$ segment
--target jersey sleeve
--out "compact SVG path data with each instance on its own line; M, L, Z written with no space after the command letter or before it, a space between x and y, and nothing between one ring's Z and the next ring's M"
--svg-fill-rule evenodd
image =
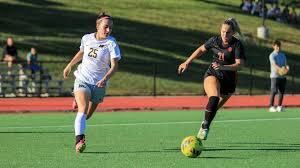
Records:
M211 38L204 43L204 46L206 50L208 50L212 48L213 47L216 40L215 39L217 38L213 37Z
M269 60L271 64L276 64L275 60L275 56L272 52L269 56Z
M84 42L85 36L83 36L81 40L81 41L80 48L79 46L80 51L84 51Z
M4 58L7 53L7 49L6 44L3 48L2 54L3 58Z
M120 48L119 48L118 44L114 41L113 40L109 46L110 57L113 58L117 58L117 60L120 60L121 58Z
M235 56L235 59L244 59L245 60L246 59L245 52L243 44L239 41L239 43L238 41L235 47L235 54L234 52Z
M5 57L6 51L5 47L4 45L2 52L2 56L1 61L3 61Z

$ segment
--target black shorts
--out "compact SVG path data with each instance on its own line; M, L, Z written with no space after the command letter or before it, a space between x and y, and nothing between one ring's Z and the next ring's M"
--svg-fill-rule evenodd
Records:
M283 94L285 92L286 82L286 78L271 78L271 90L272 92L276 92L277 94L277 90L278 91Z
M236 72L230 71L232 72L223 72L221 78L220 75L216 75L215 73L211 73L213 72L209 70L205 73L204 78L204 79L209 76L215 76L218 80L220 84L220 94L222 95L226 95L233 94L235 92L237 80L236 77Z

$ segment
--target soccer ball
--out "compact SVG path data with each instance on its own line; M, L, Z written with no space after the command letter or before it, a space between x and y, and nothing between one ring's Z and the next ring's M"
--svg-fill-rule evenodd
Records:
M181 151L183 154L184 155L188 157L194 158L200 155L203 149L203 145L201 141L201 140L194 136L189 136L185 138L184 138L181 144Z

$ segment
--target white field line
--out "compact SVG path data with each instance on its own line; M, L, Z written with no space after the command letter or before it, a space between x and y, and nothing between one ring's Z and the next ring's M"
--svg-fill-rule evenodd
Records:
M180 124L198 124L201 122L199 121L184 121L182 122L161 122L143 123L127 123L103 124L98 124L88 125L88 127L98 127L117 126L129 126L148 125L161 125ZM225 123L244 122L251 122L268 121L272 121L291 120L299 120L300 118L300 117L295 117L297 118L278 118L260 119L252 119L234 120L226 120L214 121L214 123ZM0 129L24 129L43 128L64 128L73 127L73 125L62 125L50 126L44 125L46 126L6 126L8 127L1 126Z

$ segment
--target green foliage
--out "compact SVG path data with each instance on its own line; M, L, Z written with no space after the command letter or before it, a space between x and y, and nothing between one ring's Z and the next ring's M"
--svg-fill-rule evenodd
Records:
M281 0L281 2L280 0L281 4L286 5L290 5L298 7L300 6L300 0Z

